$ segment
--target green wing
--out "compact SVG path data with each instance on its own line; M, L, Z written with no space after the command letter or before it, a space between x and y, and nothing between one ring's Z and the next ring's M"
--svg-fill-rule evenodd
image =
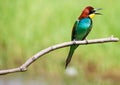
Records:
M76 30L76 26L77 27L78 22L77 20L74 24L72 31L71 40L73 41L75 38L76 31L75 33Z

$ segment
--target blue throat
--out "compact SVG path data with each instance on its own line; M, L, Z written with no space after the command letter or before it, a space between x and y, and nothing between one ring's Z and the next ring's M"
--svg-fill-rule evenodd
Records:
M91 23L91 19L89 18L84 18L80 20L78 26L80 28L84 30L86 30L90 27Z

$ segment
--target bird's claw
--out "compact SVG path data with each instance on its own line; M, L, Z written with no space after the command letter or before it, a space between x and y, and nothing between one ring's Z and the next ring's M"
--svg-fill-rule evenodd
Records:
M76 40L73 40L73 45L76 45Z
M86 46L88 44L88 40L86 39L85 38Z

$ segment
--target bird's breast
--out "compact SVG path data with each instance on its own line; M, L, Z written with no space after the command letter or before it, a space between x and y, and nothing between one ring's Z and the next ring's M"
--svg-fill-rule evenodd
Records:
M84 18L80 20L78 26L81 30L88 30L92 23L91 24L91 19L89 18Z
M90 27L91 29L92 24L92 20L89 18L84 18L80 20L79 20L76 26L75 34L76 32L75 36L75 39L78 40L82 40L86 35L89 31Z

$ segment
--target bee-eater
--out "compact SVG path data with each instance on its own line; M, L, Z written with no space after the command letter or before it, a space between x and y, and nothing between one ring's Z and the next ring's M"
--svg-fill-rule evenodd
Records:
M100 8L95 9L91 6L87 6L82 12L80 16L79 16L77 21L75 23L72 30L72 34L71 39L72 41L85 40L87 35L88 35L91 30L92 26L92 19L95 15L99 14L97 15L100 15L100 13L95 12L102 9ZM70 46L70 48L68 56L66 60L66 64L65 69L67 67L71 60L73 54L75 50L79 45L74 45Z

